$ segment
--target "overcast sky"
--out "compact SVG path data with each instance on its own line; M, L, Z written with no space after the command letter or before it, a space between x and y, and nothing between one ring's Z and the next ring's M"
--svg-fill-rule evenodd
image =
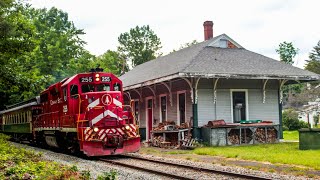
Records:
M178 49L180 45L194 40L203 41L203 21L210 20L214 22L213 30L214 36L225 33L245 48L250 50L275 59L280 59L275 50L282 41L293 42L294 46L299 49L299 53L295 59L294 65L303 68L304 64L304 60L308 59L308 54L320 39L320 24L319 22L320 0L315 0L236 0L232 1L228 0L158 0L88 0L30 0L29 2L35 7L39 8L55 6L69 14L69 19L74 22L77 28L84 29L86 34L82 37L87 43L86 47L92 54L101 55L109 49L114 51L118 45L117 39L120 34L126 32L137 25L150 25L151 29L155 32L160 39L163 47L161 51L166 54L174 49Z

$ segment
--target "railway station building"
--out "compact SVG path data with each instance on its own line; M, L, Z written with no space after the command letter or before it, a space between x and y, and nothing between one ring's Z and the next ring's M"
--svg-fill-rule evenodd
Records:
M173 121L178 125L191 121L193 126L194 136L199 136L199 127L206 125L209 121L222 119L228 123L236 123L240 120L261 120L272 121L273 123L282 125L282 89L284 85L300 83L319 80L319 75L267 57L257 53L247 50L234 40L225 34L213 36L213 24L211 20L204 22L204 41L186 48L180 50L147 62L137 66L120 77L123 82L126 101L134 100L134 112L138 120L142 139L147 140L150 138L150 131L161 122L166 121Z

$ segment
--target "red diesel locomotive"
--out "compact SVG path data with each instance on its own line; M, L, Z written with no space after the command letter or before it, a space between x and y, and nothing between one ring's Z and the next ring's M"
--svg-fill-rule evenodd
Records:
M81 151L88 156L101 156L134 152L138 151L140 147L140 136L138 132L138 127L131 109L130 105L124 105L122 83L115 75L95 70L89 73L80 73L52 85L41 93L39 101L25 104L21 104L10 109L0 112L2 127L3 132L12 134L16 137L32 137L32 140L38 144L44 144L53 147L64 149L72 152ZM21 122L28 125L21 131ZM29 117L20 114L27 110Z

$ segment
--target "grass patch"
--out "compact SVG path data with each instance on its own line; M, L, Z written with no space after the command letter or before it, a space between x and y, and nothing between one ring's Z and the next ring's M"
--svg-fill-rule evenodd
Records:
M299 140L299 132L297 131L283 131L283 134L284 140Z
M90 171L79 171L76 165L70 166L62 165L55 162L47 161L42 160L41 155L31 151L22 148L18 148L8 143L9 137L5 135L0 133L0 179L63 179L81 179L83 180L90 179ZM107 172L100 177L103 179L108 176L108 179L115 179L117 173L113 172Z
M298 143L280 143L278 144L265 144L245 146L237 146L215 147L204 147L193 150L193 154L203 155L218 156L241 159L246 160L253 160L258 161L269 162L274 164L279 163L283 164L300 165L313 168L319 170L320 170L320 150L298 150Z
M165 153L167 154L189 154L191 153L185 150L176 150L174 151L169 151Z
M153 148L141 148L140 151L140 153L147 154L159 154L160 152L160 151Z

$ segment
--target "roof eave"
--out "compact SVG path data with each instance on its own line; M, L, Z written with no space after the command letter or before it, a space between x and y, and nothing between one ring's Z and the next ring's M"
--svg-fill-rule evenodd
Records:
M181 77L190 77L211 78L216 78L237 79L278 79L276 80L283 79L287 80L304 81L318 81L320 80L320 76L297 76L299 75L294 76L284 75L286 76L276 75L264 75L244 74L217 74L197 73L180 73L182 72L159 78L146 81L141 83L135 84L128 86L126 86L122 89L125 91L151 85L162 82Z
M194 77L213 78L218 78L237 79L281 79L292 80L296 80L301 81L299 80L308 81L318 81L320 80L320 76L314 75L316 76L310 76L292 75L266 75L248 74L217 74L199 73L193 73L187 72L189 73L179 73L179 76L182 77Z
M177 74L174 74L167 76L159 78L146 81L141 83L135 84L128 86L124 86L123 89L125 91L132 89L134 89L142 87L151 85L162 82L177 78L179 77L179 76L178 72Z

